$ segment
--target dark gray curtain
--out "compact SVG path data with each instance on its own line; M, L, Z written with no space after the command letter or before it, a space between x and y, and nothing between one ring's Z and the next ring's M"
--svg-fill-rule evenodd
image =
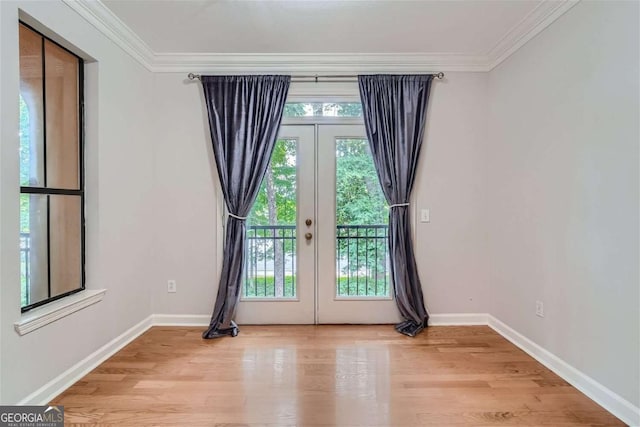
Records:
M209 328L203 334L203 338L213 338L226 335L236 336L239 331L234 319L242 285L245 257L246 218L254 202L268 166L279 129L290 82L290 76L201 76L208 115L212 142L219 178L229 214L226 224L222 269L218 291Z
M424 134L428 101L433 75L362 75L358 77L366 130L378 177L385 197L390 207L389 214L389 242L391 273L396 302L401 315L406 320L395 326L398 331L409 336L414 336L427 326L428 316L424 303L422 289L416 264L411 236L411 226L409 216L409 201L414 182L416 169Z

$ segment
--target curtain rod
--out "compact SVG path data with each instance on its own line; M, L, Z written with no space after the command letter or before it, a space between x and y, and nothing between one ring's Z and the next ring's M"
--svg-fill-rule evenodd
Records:
M320 79L326 79L332 82L352 82L357 81L357 75L291 75L292 81L303 82L313 82L318 83ZM186 76L191 80L200 79L201 75L192 73L190 73ZM439 79L443 79L445 75L442 71L437 73L433 74L435 78Z

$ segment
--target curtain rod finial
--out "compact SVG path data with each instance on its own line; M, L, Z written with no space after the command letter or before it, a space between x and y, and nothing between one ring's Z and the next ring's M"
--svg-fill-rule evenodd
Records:
M443 72L439 72L434 76L439 79L443 79L444 78L444 74Z
M200 80L200 75L194 74L195 73L190 73L186 76L190 79L188 80L193 80L197 79Z

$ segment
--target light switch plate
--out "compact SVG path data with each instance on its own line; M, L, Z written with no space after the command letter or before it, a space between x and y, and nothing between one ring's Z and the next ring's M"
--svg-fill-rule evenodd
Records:
M430 213L429 209L422 209L421 211L420 220L421 222L426 223L430 222Z

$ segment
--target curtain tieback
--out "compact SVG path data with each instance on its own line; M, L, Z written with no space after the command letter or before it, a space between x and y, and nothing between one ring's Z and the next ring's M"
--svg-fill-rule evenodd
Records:
M389 208L400 207L408 206L411 204L407 203L402 203L398 204L393 204L389 206Z
M228 212L228 215L237 219L242 220L246 220L247 218L248 217L244 217L238 216L230 212Z

